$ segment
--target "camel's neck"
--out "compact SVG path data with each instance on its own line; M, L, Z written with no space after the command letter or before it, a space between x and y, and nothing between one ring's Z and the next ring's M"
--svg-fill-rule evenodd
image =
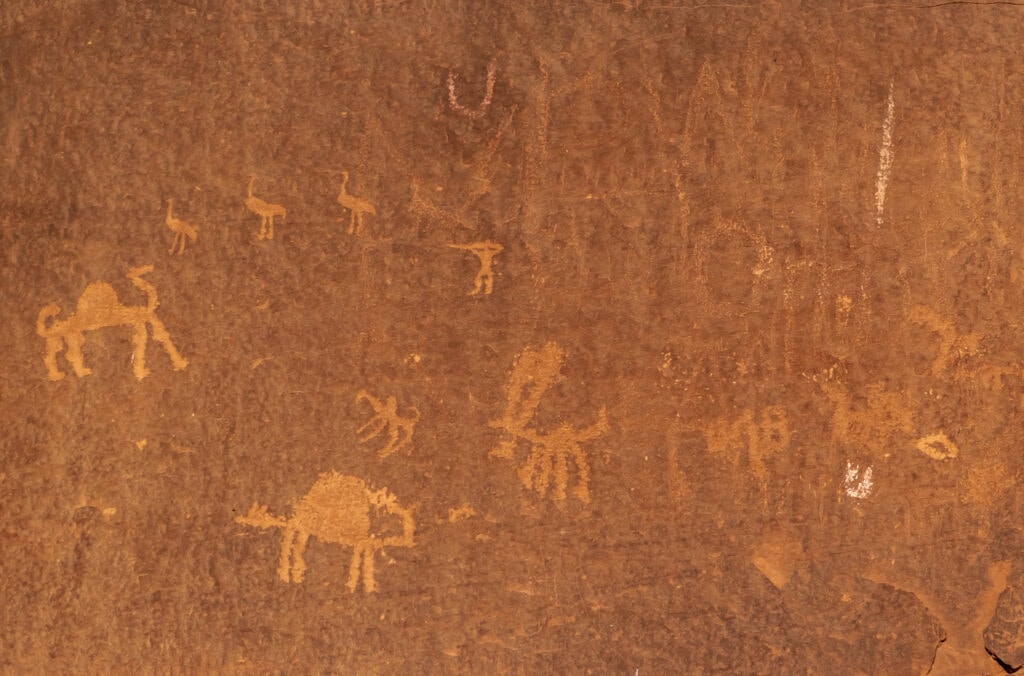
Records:
M255 178L251 178L251 179L248 185L248 197L253 197L253 189L255 181Z
M167 220L171 220L172 218L172 200L168 200L167 209Z

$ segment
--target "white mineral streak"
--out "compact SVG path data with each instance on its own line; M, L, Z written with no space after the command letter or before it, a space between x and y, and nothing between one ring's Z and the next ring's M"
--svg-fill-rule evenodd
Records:
M872 473L872 469L870 466L861 474L859 466L854 466L848 460L844 485L846 494L851 497L858 499L863 499L869 496L873 488Z
M894 109L893 86L892 81L890 84L885 117L883 124L881 145L879 152L879 165L876 183L875 201L876 207L877 225L882 226L887 186L888 186L893 159L892 138L894 119Z

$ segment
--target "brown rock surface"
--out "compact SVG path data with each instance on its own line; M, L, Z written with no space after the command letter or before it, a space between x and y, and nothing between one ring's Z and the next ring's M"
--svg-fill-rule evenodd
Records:
M0 5L0 452L0 672L277 673L1001 674L1024 664L1020 505L1022 379L1024 71L1019 67L1023 9L1012 3L737 2L384 0L128 3L103 0L16 0Z

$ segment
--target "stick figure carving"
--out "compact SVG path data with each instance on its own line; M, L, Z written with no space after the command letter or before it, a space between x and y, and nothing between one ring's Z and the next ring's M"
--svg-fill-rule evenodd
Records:
M501 418L490 422L491 427L502 431L508 436L490 453L491 457L514 459L516 449L522 441L530 444L530 451L526 460L516 471L525 488L536 491L543 499L553 485L552 498L559 503L564 502L569 482L569 459L573 459L578 479L572 493L586 505L590 502L590 472L587 456L581 445L600 437L609 430L606 410L602 408L595 423L585 429L578 429L565 421L548 434L540 432L530 426L543 395L554 383L560 371L564 357L564 350L556 343L549 343L539 350L523 352L517 359L509 377L506 409Z
M358 230L359 235L363 233L363 218L365 214L376 215L376 210L373 204L366 200L349 194L346 188L349 178L349 173L343 170L342 175L343 179L340 186L340 190L337 201L342 207L350 211L350 218L348 234L352 234Z
M504 246L489 240L463 245L450 244L449 247L470 252L477 256L480 262L480 268L474 280L475 285L473 290L467 295L475 295L483 291L484 295L489 295L493 292L494 274L493 269L494 257L502 251Z
M327 542L354 547L347 584L350 591L355 592L361 578L365 592L370 593L377 590L374 572L375 554L387 547L414 547L415 524L411 510L401 507L386 487L373 492L363 480L331 471L320 475L308 493L299 501L290 517L286 519L269 514L267 507L254 503L247 514L234 519L238 523L264 529L279 528L284 531L278 575L282 581L301 583L307 570L304 555L310 536ZM382 537L371 532L371 511L376 509L399 518L402 525L402 535Z
M286 211L283 206L269 203L253 195L253 187L256 179L256 175L252 175L249 182L247 196L245 200L245 205L247 209L261 218L260 229L257 238L258 240L269 239L273 239L273 220L275 216L280 216L283 221L286 217Z
M37 317L37 333L46 340L46 353L44 359L50 380L58 381L66 376L57 366L57 354L66 347L66 357L79 377L89 375L93 371L84 366L82 351L85 339L84 332L109 327L127 325L133 328L133 369L135 377L140 380L146 377L151 371L145 367L145 354L148 337L148 328L152 329L154 339L163 346L176 370L183 370L188 364L174 346L164 325L155 314L158 303L156 288L141 277L154 269L151 265L129 269L128 276L134 285L146 294L149 302L143 306L126 306L121 303L115 290L107 283L98 281L90 283L79 298L75 312L65 319L48 321L60 314L61 308L55 303L44 307Z
M412 416L402 416L398 414L397 399L393 396L388 396L384 403L364 390L360 390L356 397L356 402L367 401L374 410L375 414L371 419L358 428L357 434L361 435L360 441L365 443L378 436L387 430L388 444L378 451L378 456L382 459L407 446L411 441L415 426L420 418L420 411L414 407L409 407L412 412Z
M176 247L178 248L178 254L183 254L186 243L186 239L195 242L197 238L197 228L183 220L176 218L172 215L173 199L167 198L167 212L165 222L169 229L173 231L175 234L169 253L173 253Z

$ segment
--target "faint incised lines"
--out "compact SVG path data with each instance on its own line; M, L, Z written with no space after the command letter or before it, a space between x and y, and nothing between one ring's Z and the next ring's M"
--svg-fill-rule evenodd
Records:
M767 240L763 234L728 220L716 217L711 231L704 234L699 238L695 248L695 264L698 280L706 296L708 283L707 266L708 252L716 240L721 237L730 237L744 239L752 246L757 256L757 261L750 271L757 283L762 277L770 269L774 259L774 248L768 245Z
M914 417L911 400L907 395L886 390L883 384L873 384L866 387L866 405L854 407L852 395L845 385L834 382L823 382L822 387L826 396L835 406L831 420L831 435L833 443L880 452L894 445L896 436L902 436L904 441L914 432Z
M606 411L602 408L595 423L581 430L568 423L562 423L551 433L542 433L528 427L533 420L540 400L553 383L561 368L564 357L564 350L556 343L549 343L537 351L527 350L517 358L508 381L506 410L500 419L489 422L490 426L503 432L508 436L490 453L491 457L514 459L517 446L524 441L530 444L530 452L524 463L516 472L525 487L535 491L543 498L552 487L553 498L558 502L564 501L569 483L569 460L572 459L576 469L577 481L572 493L585 504L590 502L588 458L581 445L605 434L609 429Z
M386 401L382 402L364 390L360 390L356 397L356 402L365 401L374 409L374 416L357 430L357 434L361 435L360 441L365 443L380 435L387 429L387 444L378 451L378 456L382 459L407 446L411 441L416 423L420 420L420 411L414 407L409 407L412 413L408 416L399 416L397 401L394 396L387 397Z
M173 198L167 198L167 212L165 222L168 228L175 233L171 248L169 249L169 253L173 253L176 247L178 248L178 253L183 254L187 239L194 243L197 238L197 229L192 225L184 221L172 216Z
M463 245L450 244L449 247L471 252L479 259L480 267L474 281L475 286L467 295L476 295L482 291L484 295L489 295L493 292L494 276L493 268L495 256L505 248L497 243L489 240Z
M791 437L785 408L781 406L770 406L761 410L760 414L756 419L752 410L746 408L737 419L720 418L711 423L704 431L708 450L714 454L729 457L733 465L739 464L741 450L746 449L750 468L760 480L764 481L767 475L765 459L788 447Z
M389 546L414 547L415 524L411 511L400 506L395 497L385 488L373 492L361 479L332 472L320 475L308 494L300 500L291 517L286 519L269 514L266 506L254 504L247 515L236 517L235 522L260 528L279 528L284 531L278 575L285 582L302 582L306 571L304 553L310 537L316 537L324 541L353 547L347 585L351 592L355 592L361 577L365 592L375 592L374 558L377 551ZM371 510L375 508L382 509L388 514L400 518L402 526L402 535L382 537L371 532Z
M82 350L85 341L84 332L109 327L128 325L133 329L133 347L132 363L135 377L141 380L151 372L145 367L145 354L148 337L148 328L152 328L153 338L165 348L176 370L184 369L189 363L176 350L164 325L155 314L158 303L156 288L141 277L153 270L152 266L130 268L128 275L133 284L147 295L148 303L144 306L124 306L120 301L115 290L108 283L99 281L90 283L79 298L75 312L70 317L46 323L62 311L56 303L44 307L37 317L37 333L46 339L46 353L44 359L50 380L62 380L65 375L57 366L57 354L66 347L66 357L79 377L89 375L93 371L84 366Z
M938 353L932 363L931 372L933 376L941 376L953 362L967 356L974 355L979 352L979 345L982 335L976 332L962 335L958 335L955 325L951 321L944 319L930 307L923 305L918 305L911 309L909 315L910 322L921 325L940 335L940 341Z
M253 175L250 180L245 204L248 210L261 217L260 228L257 238L258 240L269 239L273 239L273 217L280 216L283 221L286 217L286 211L283 206L269 203L253 195L253 187L257 176Z
M339 194L337 198L338 204L350 211L350 219L349 223L348 234L352 234L358 230L358 234L362 234L363 230L363 218L365 214L376 215L376 210L373 204L366 200L349 194L346 187L349 180L349 173L343 170Z
M488 65L485 95L478 109L474 111L463 106L458 102L455 90L455 75L453 71L449 70L447 80L448 96L448 100L453 110L472 119L478 119L482 118L491 104L494 86L496 78L496 60L492 59Z

